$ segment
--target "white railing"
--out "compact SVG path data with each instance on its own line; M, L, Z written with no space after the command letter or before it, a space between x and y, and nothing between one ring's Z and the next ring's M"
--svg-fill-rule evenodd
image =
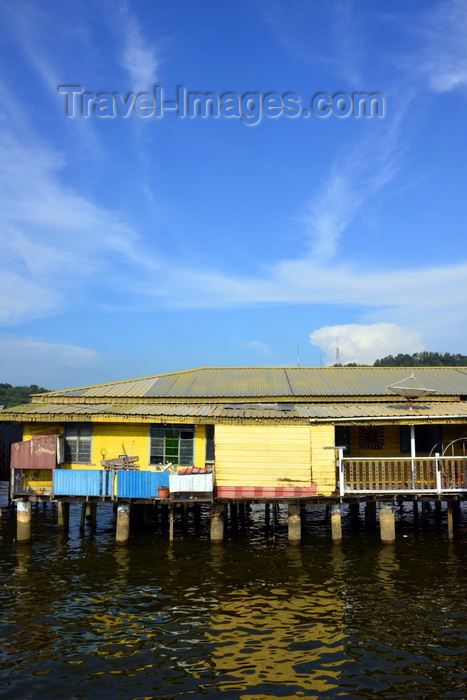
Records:
M338 463L340 494L351 493L414 493L427 492L440 494L454 492L467 492L467 458L461 457L442 457L438 455L430 458L380 458L376 459L344 458L340 454Z

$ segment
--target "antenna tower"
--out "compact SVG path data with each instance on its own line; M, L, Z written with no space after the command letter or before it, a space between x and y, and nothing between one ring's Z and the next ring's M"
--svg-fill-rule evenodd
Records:
M338 342L338 336L336 339L336 364L340 364L340 354Z

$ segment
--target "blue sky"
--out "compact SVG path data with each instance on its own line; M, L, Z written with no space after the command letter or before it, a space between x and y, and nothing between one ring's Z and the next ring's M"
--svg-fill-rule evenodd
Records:
M0 0L0 149L1 235L0 314L0 381L63 388L204 366L295 365L298 347L302 366L333 363L338 336L341 361L372 362L383 355L428 350L466 353L467 286L467 153L467 4L460 0L438 2L242 0L231 2L180 0L37 0L30 2ZM384 116L290 116L262 117L255 126L237 117L180 118L173 110L156 116L103 117L91 109L90 116L66 116L65 95L56 88L72 85L93 94L152 94L161 85L166 100L174 100L178 85L193 93L279 95L294 93L306 108L316 94L379 93L384 99Z

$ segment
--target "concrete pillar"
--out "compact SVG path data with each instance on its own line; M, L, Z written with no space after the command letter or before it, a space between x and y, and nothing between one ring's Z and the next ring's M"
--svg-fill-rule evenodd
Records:
M58 530L68 531L69 527L69 523L70 503L68 502L63 502L59 501L58 504L58 510L57 508L58 516Z
M449 540L453 540L454 536L454 528L453 509L453 505L452 500L448 500L447 505L447 510L448 532L448 536Z
M29 542L31 539L31 521L32 509L30 501L17 501L17 542Z
M224 537L225 513L226 508L224 504L213 504L211 507L211 522L210 537L212 542L219 542L223 541Z
M380 518L380 534L382 543L387 544L391 544L395 542L395 524L394 501L386 501L384 502L380 502L379 508Z
M366 502L365 511L365 522L367 527L371 529L376 529L376 501L372 500Z
M116 533L116 540L117 544L125 544L128 542L130 530L130 504L119 504L117 510Z
M301 513L299 504L289 504L288 525L288 538L289 542L294 543L300 543L301 539Z
M331 528L332 539L333 543L338 543L342 541L342 530L341 507L341 503L333 503L330 508Z

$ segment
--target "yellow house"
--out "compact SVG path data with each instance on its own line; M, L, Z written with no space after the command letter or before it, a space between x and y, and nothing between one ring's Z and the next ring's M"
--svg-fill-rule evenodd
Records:
M330 499L357 493L425 490L441 492L457 489L461 493L466 487L464 454L467 443L467 371L463 368L417 368L417 382L435 392L411 403L389 388L405 380L412 369L403 368L344 367L318 368L202 368L143 378L34 395L31 403L1 412L2 420L23 424L23 441L32 441L31 446L19 445L14 461L13 497L37 494L78 496L95 495L123 498L158 498L158 487L170 486L171 497L218 500L251 499ZM56 450L49 464L37 455L48 440L56 440ZM126 477L122 471L143 472L152 476ZM112 478L94 474L112 465ZM76 470L74 483L65 471Z

